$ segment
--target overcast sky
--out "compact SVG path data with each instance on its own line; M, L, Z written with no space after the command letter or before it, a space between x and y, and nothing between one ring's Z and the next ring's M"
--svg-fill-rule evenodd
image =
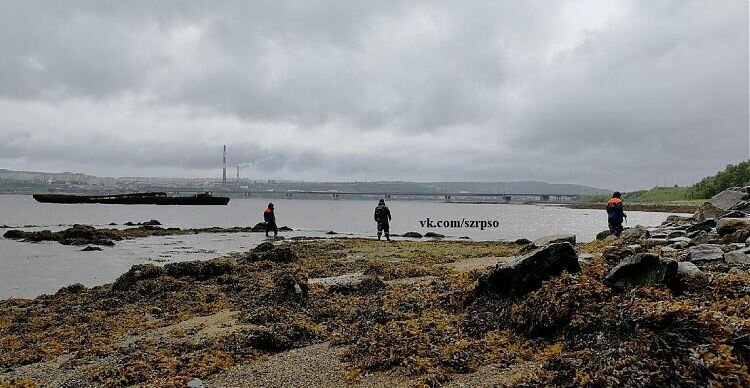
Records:
M0 168L54 171L76 171L105 176L146 176L221 177L221 146L227 144L230 177L240 164L243 177L263 179L467 181L538 180L631 190L667 183L685 185L749 157L749 33L747 0L592 1L343 1L62 1L0 0Z

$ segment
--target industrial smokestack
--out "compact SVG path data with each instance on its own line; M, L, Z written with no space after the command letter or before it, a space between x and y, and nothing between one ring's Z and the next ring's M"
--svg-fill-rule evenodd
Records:
M223 167L222 184L226 186L226 145L224 145L223 150Z
M237 165L237 178L238 182L240 178L240 167L241 166Z

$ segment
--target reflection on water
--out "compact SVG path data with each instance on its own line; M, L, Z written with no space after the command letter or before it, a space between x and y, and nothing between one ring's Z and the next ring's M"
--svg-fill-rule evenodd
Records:
M15 297L33 297L41 293L51 293L63 286L77 282L92 286L110 282L132 265L140 263L156 263L213 258L234 251L246 251L264 240L263 233L236 233L156 237L118 242L116 246L93 252L80 252L81 247L62 246L56 243L23 243L0 238L0 298ZM425 232L432 231L454 237L467 236L475 240L514 240L518 238L532 239L550 234L565 233L577 234L579 241L591 241L596 233L607 228L605 210L580 210L550 206L516 205L463 204L423 201L394 201L387 202L393 216L390 232L399 234L409 231ZM163 223L165 227L195 228L217 226L251 226L262 220L262 212L269 201L265 199L232 199L228 206L67 205L37 203L31 196L0 195L0 225L40 225L26 230L45 229L59 230L76 223L104 226L112 222L121 225L128 221L139 222L155 219ZM376 201L342 200L275 200L278 225L287 225L297 230L284 236L324 236L327 230L370 237L375 235L373 213ZM425 228L419 223L427 218L434 220L498 220L499 228ZM657 225L669 214L660 213L628 212L630 224Z

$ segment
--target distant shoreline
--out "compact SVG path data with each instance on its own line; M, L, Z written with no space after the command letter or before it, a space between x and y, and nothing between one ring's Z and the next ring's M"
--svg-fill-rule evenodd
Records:
M700 205L697 203L629 203L625 202L625 210L635 211L654 212L681 213L693 214ZM579 203L573 203L564 206L574 209L604 209L604 204L597 202L583 202Z

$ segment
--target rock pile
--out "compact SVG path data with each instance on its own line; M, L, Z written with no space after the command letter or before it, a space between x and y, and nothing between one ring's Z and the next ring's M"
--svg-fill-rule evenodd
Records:
M243 257L237 260L240 263L249 263L267 260L278 263L289 263L297 261L298 258L290 248L286 246L276 246L270 242L263 242Z
M608 263L619 263L607 276L606 282L616 288L628 288L633 286L662 284L667 286L677 293L698 290L708 284L709 278L701 269L727 271L735 267L746 270L750 265L750 218L747 212L750 211L750 187L728 189L705 202L692 217L670 216L660 227L648 228L639 225L625 230L622 235L623 244L632 245L612 245L605 250L603 257ZM638 253L650 248L659 250L667 258L648 253Z

